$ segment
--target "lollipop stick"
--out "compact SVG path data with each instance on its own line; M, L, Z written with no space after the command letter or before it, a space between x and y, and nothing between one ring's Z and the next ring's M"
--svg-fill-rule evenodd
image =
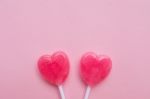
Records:
M65 97L62 85L59 85L58 88L60 93L61 99L65 99Z
M86 92L84 98L84 99L88 99L91 89L90 86L87 86Z

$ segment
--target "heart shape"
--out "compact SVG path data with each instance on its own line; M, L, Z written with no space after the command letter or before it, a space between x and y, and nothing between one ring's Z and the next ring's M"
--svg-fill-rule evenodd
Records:
M97 84L105 78L106 78L106 77L109 73L112 67L112 63L111 59L107 56L103 55L99 55L99 56L92 52L87 52L89 53L84 54L81 59L80 64L80 73L82 78L85 83L91 86L93 86Z
M63 52L59 52L61 51L57 52L52 55L45 55L41 56L39 60L38 61L38 67L41 74L44 78L45 79L49 82L55 85L60 85L64 82L67 77L69 73L69 61L67 55Z

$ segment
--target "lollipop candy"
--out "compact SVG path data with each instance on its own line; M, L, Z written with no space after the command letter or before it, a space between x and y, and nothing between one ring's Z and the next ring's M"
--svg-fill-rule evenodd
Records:
M69 71L69 61L67 55L63 52L59 52L61 51L57 52L52 55L45 55L41 56L39 60L38 61L38 68L43 78L46 80L50 83L54 85L58 86L58 88L60 92L61 98L64 99L65 99L65 96L63 91L62 84L66 79L68 75Z
M81 76L83 80L87 85L87 87L84 99L88 99L91 89L91 87L92 87L99 83L105 78L106 78L109 73L111 69L112 65L111 59L107 56L103 55L96 55L96 54L92 52L87 52L89 53L84 54L81 59L80 64L80 70Z

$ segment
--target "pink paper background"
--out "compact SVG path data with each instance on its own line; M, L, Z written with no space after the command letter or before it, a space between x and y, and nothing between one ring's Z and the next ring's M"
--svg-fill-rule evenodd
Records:
M101 84L92 89L89 99L150 99L150 0L0 0L0 99L60 99L57 88L49 85L41 79L37 70L36 63L39 56L46 53L51 53L58 50L62 50L66 52L70 58L71 66L70 74L67 80L64 84L64 88L66 99L83 99L83 95L85 90L85 86L80 79L78 71L79 67L78 65L81 55L87 51L93 51L100 54L103 53L111 56L113 63L113 68L111 73L107 79Z

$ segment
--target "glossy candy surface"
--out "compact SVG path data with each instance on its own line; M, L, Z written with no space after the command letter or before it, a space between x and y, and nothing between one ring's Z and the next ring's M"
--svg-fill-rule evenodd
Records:
M80 64L80 70L81 76L82 78L85 83L91 86L93 86L97 84L103 80L105 78L106 78L110 71L112 67L112 63L111 59L107 56L103 55L96 55L96 54L92 52L87 52L89 53L84 54L81 59Z
M52 55L45 55L41 56L39 60L38 61L38 67L40 72L44 79L45 79L49 82L55 85L60 85L64 82L67 77L69 73L69 61L67 55L63 52L57 52Z

